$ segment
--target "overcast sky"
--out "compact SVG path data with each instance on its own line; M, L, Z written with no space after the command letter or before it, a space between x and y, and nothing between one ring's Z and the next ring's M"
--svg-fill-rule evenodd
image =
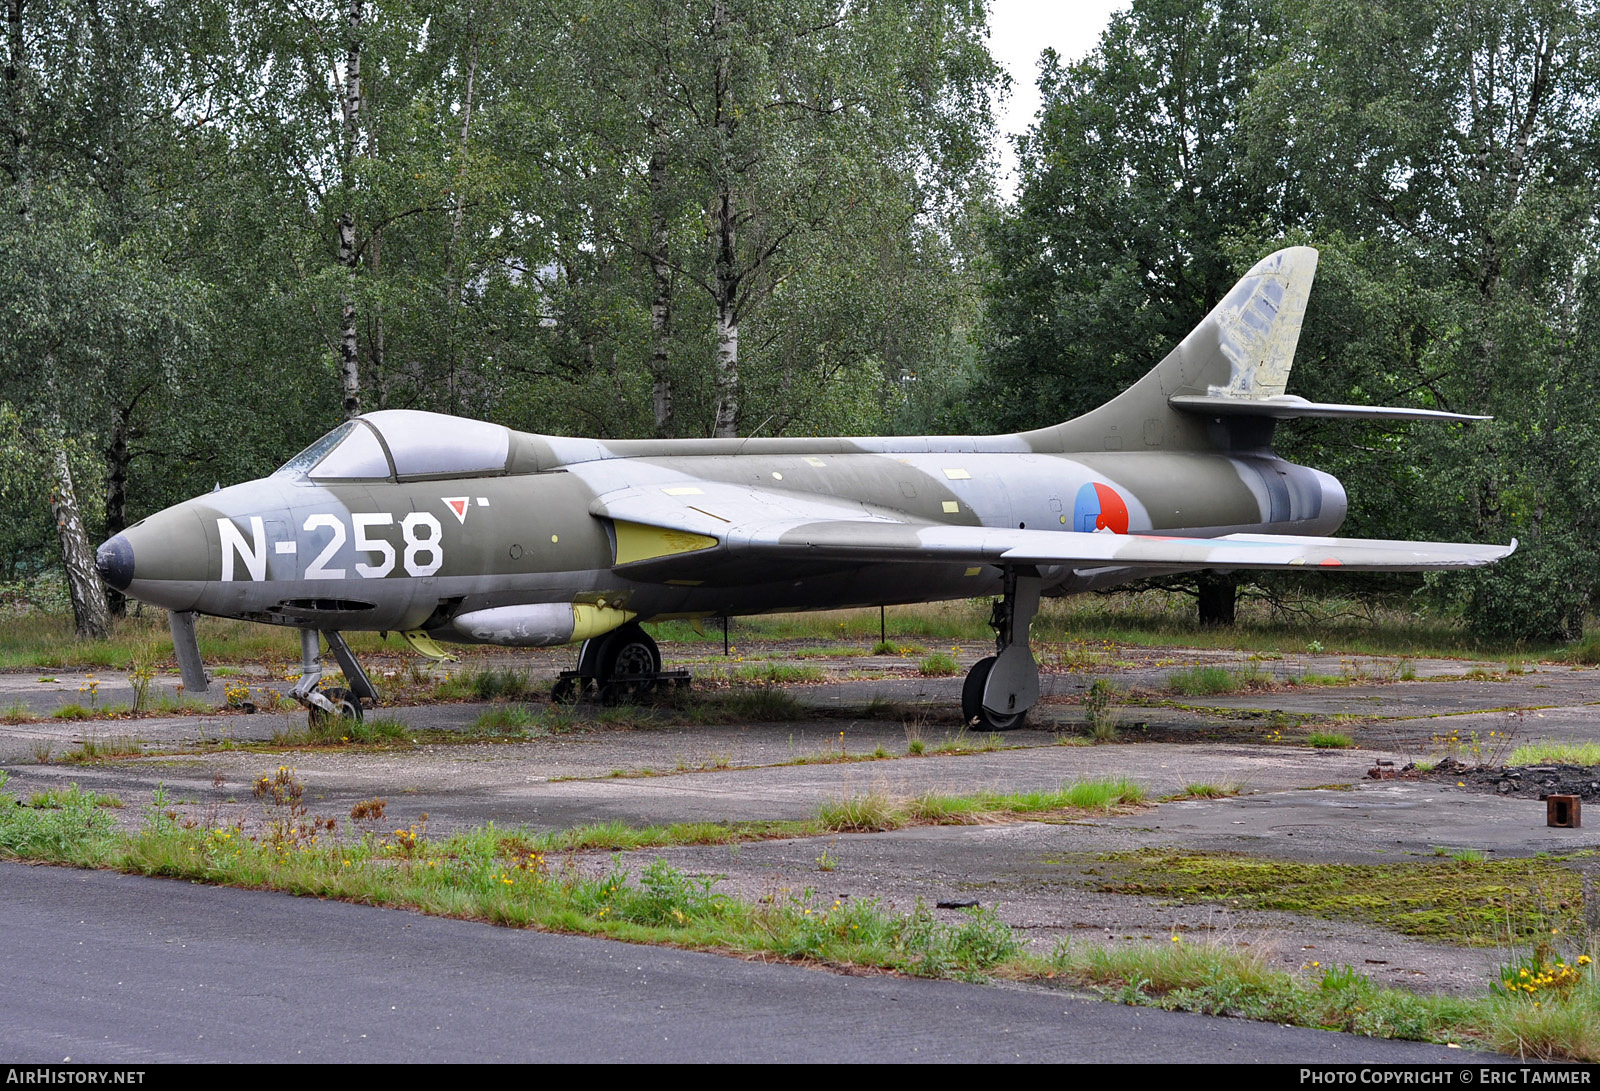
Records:
M1053 48L1065 59L1081 58L1093 49L1112 12L1129 7L1129 0L990 0L991 53L1013 78L1010 98L1002 104L998 119L1001 138L1002 193L1012 193L1015 158L1011 138L1028 130L1040 105L1035 83L1038 57L1044 48Z

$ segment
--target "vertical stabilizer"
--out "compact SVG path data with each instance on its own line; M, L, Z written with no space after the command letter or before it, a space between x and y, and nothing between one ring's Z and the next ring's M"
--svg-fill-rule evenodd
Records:
M1312 247L1292 247L1275 252L1254 265L1213 310L1155 368L1117 398L1077 419L1024 434L1035 450L1214 450L1228 441L1208 425L1204 415L1169 401L1199 399L1237 403L1242 410L1284 396L1318 260L1318 252Z

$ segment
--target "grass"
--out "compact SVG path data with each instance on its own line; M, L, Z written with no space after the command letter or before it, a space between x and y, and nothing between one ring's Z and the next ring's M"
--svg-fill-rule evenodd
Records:
M112 636L105 641L84 641L75 637L72 616L33 613L7 619L6 625L0 627L0 669L28 668L130 670L143 660L171 669L176 665L165 611L150 608L142 615L117 619ZM247 661L290 665L299 663L299 646L291 631L280 626L205 617L196 626L202 658L208 663ZM395 644L386 645L376 633L349 633L345 636L358 656L395 651Z
M1231 783L1216 784L1200 782L1185 785L1181 790L1161 798L1161 802L1173 802L1187 800L1212 800L1238 796L1242 790L1241 786Z
M1520 745L1512 751L1507 764L1516 765L1567 764L1582 766L1600 765L1600 743L1559 743L1544 742Z
M948 677L959 673L959 665L953 657L946 653L933 653L921 659L918 664L918 673L925 677Z
M1116 737L1121 714L1112 702L1122 695L1114 684L1104 679L1098 679L1090 685L1083 698L1086 728L1091 739L1096 742L1112 742Z
M137 738L130 736L110 736L103 738L87 734L79 745L65 752L62 756L62 761L83 763L125 757L142 757L145 751L142 744Z
M513 705L487 710L474 719L466 729L468 734L513 735L526 735L534 732L539 721L525 706Z
M827 677L826 671L817 666L783 663L747 664L735 668L732 674L732 680L749 684L807 684L823 682Z
M379 716L361 720L334 717L309 723L305 726L278 731L272 736L271 745L275 747L321 747L351 745L388 745L410 742L416 731L396 718Z
M1235 668L1208 665L1198 665L1169 675L1167 681L1169 692L1186 696L1211 696L1270 690L1278 684L1273 675L1253 663Z
M1558 935L1581 935L1583 896L1579 875L1553 859L1457 860L1376 865L1296 863L1229 854L1153 850L1084 856L1082 862L1100 892L1195 902L1221 902L1253 911L1286 911L1313 917L1352 920L1408 935L1469 946L1518 945Z
M1351 748L1356 745L1352 737L1343 733L1322 731L1309 734L1306 739L1307 745L1317 749L1336 749Z
M71 783L67 789L51 789L35 793L28 798L26 805L38 809L63 809L79 807L95 807L119 809L124 806L123 801L115 795L82 791L76 783Z
M973 911L942 920L922 905L898 914L869 899L830 900L805 892L746 902L714 891L714 879L692 876L659 859L632 871L617 857L603 873L550 860L555 852L638 850L662 844L721 844L745 836L785 836L791 824L695 824L637 829L615 823L536 836L492 827L429 838L425 819L385 834L371 831L382 819L381 800L357 804L341 837L337 821L309 814L293 771L281 768L254 783L262 818L253 826L207 827L183 818L158 789L136 832L122 832L85 793L62 793L57 807L23 807L0 789L0 857L67 863L403 908L494 923L723 952L739 956L878 968L917 976L1044 981L1079 985L1121 1002L1237 1016L1379 1036L1441 1041L1475 1040L1534 1057L1600 1061L1600 985L1588 965L1531 1001L1506 989L1480 1000L1425 997L1379 986L1350 967L1308 966L1300 976L1273 969L1262 955L1216 944L1171 943L1114 949L1068 943L1044 957L1028 953L1021 935L992 912ZM834 823L883 824L897 805L875 802L835 813ZM996 797L1008 807L1051 806L1058 794ZM944 802L950 817L971 815ZM836 865L825 849L818 868ZM1110 798L1099 788L1088 797Z
M1108 948L1089 945L1064 945L1051 959L1052 968L1068 982L1090 988L1123 1003L1343 1031L1374 1037L1453 1042L1477 1035L1486 1003L1416 994L1380 986L1348 967L1308 967L1308 980L1274 968L1262 954L1221 944L1190 943L1177 936L1158 946Z

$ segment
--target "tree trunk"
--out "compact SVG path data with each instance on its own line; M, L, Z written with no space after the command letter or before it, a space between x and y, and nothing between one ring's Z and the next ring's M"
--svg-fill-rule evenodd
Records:
M110 634L111 621L105 597L95 569L94 558L79 512L66 449L59 441L55 441L51 452L55 479L50 502L56 525L74 613L76 635L83 638L104 639Z
M724 0L716 0L713 6L711 33L718 44L714 76L715 130L722 160L711 209L713 241L713 295L717 310L717 338L714 376L716 400L712 435L717 438L734 438L738 433L740 385L738 367L738 298L741 276L737 261L737 224L732 177L734 168L727 158L737 120L732 94L731 48L726 41L728 18Z
M1208 570L1198 573L1198 618L1203 627L1232 627L1235 623L1238 581L1235 575Z
M127 491L131 456L128 447L128 438L132 406L120 407L113 420L111 440L105 452L106 474L105 499L105 534L108 539L127 528ZM105 595L110 616L121 617L126 615L126 595L113 588L105 588Z
M650 364L652 380L652 403L655 431L657 438L671 438L675 431L672 384L669 371L672 310L672 284L670 262L670 239L665 214L667 159L659 144L659 122L653 117L647 122L653 145L648 167L650 209L649 260L652 278L651 317L652 345Z
M340 359L343 413L347 419L360 415L360 387L355 294L355 280L359 261L354 210L347 208L338 216L338 262L347 272L347 285L341 303ZM346 187L350 185L354 162L358 155L361 104L360 65L360 33L363 20L363 0L350 0L347 16L348 33L345 81L341 100L344 132L343 162Z
M713 436L717 438L732 438L738 436L739 397L738 350L739 331L737 319L732 312L731 301L723 301L719 291L715 372L716 408Z

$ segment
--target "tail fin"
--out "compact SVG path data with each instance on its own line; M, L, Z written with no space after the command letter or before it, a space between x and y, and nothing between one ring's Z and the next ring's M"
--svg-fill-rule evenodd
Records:
M1268 448L1276 420L1302 416L1469 420L1484 419L1434 410L1313 403L1285 392L1318 260L1316 249L1302 246L1279 250L1258 262L1182 342L1150 372L1114 400L1072 421L1024 434L1032 449L1061 451L1128 450L1203 451Z

